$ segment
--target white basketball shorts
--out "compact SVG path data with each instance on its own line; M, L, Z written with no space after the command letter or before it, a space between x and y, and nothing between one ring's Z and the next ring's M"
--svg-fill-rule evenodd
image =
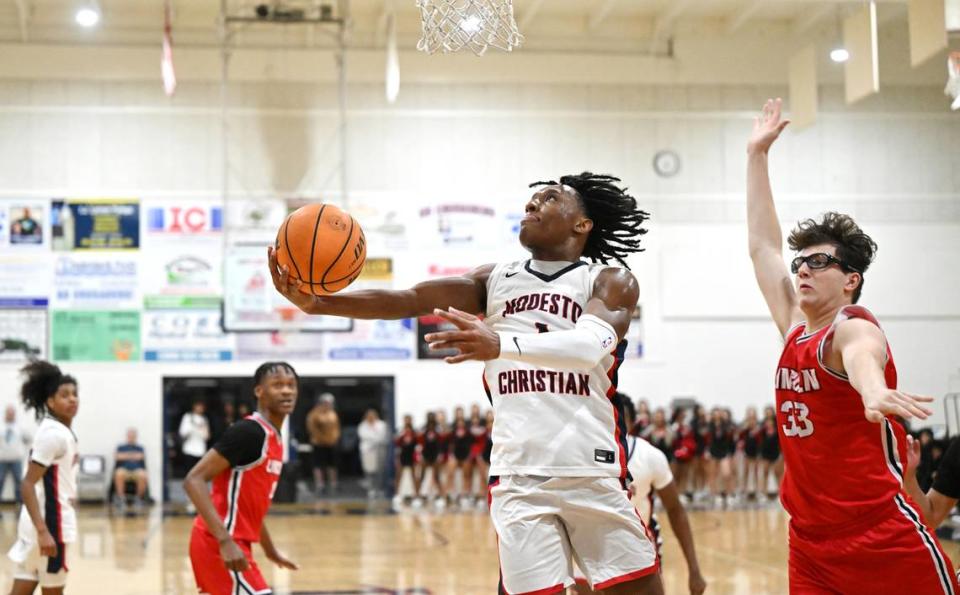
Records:
M63 544L57 544L59 554L53 558L42 556L38 545L28 543L18 539L12 548L8 555L15 563L13 578L31 582L37 582L41 588L51 588L64 587L67 581L66 551L67 545Z
M561 593L574 583L574 559L596 591L658 572L658 561L655 546L619 479L603 477L552 478L523 476L491 477L488 494L492 521L497 534L501 574L500 593L508 595Z

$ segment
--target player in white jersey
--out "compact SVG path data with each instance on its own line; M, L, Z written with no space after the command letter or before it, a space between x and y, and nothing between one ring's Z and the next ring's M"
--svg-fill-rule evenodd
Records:
M538 188L526 204L519 239L533 259L505 265L484 265L461 277L427 281L405 291L368 290L316 297L300 292L301 282L290 278L288 269L279 270L273 248L267 249L275 288L306 313L366 318L398 319L435 313L459 328L426 336L433 349L457 349L447 363L477 360L488 362L484 375L496 416L492 432L491 483L488 494L501 560L501 593L559 593L574 583L570 556L575 557L595 588L606 593L662 593L655 548L626 494L625 439L628 431L609 399L615 391L617 368L624 354L626 333L639 296L638 282L626 268L587 264L582 258L605 264L613 259L626 267L624 257L641 250L642 223L649 217L612 177L585 173L533 184Z
M21 370L27 377L20 390L24 405L35 412L40 422L31 448L29 466L21 485L23 507L20 514L17 539L7 555L16 565L11 595L31 595L39 584L44 595L63 594L67 573L66 545L76 541L77 527L74 505L78 467L77 440L70 427L78 408L77 384L73 377L63 374L57 366L44 361L33 361Z
M635 507L651 532L659 554L662 543L659 522L654 512L654 497L659 496L684 555L688 569L688 588L691 595L700 595L706 590L706 583L699 569L691 528L666 456L663 452L643 438L627 436L627 468L633 479L629 487ZM613 398L614 406L622 408L627 427L631 427L635 418L635 410L633 404L627 396L617 392ZM580 572L575 572L577 581L575 592L580 595L594 593Z

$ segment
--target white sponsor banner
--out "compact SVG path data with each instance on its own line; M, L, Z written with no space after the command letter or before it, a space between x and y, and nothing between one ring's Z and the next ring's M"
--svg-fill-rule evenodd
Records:
M51 253L34 251L24 252L4 248L0 253L0 298L47 298L51 295L53 287L53 268L54 258Z
M139 260L135 254L72 253L66 254L60 253L54 261L54 289L51 301L51 307L59 309L140 309L142 298L139 283Z
M266 245L256 244L230 246L225 257L224 325L227 330L233 332L266 331L346 331L352 329L352 320L348 318L305 314L280 295L274 287L268 267Z
M145 200L143 204L145 237L155 240L165 238L179 239L184 237L211 236L218 237L223 229L223 207L218 203L212 201L156 200Z
M142 317L142 347L143 356L146 361L163 361L167 362L184 361L227 361L234 358L235 344L234 336L223 332L220 322L221 312L217 310L169 309L171 310L145 310Z
M191 238L176 242L166 243L162 246L152 246L142 252L142 290L146 296L220 296L223 292L223 277L221 251L222 246L218 240L206 241Z

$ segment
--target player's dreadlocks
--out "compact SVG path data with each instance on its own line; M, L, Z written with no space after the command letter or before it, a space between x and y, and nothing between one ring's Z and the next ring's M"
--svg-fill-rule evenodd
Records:
M573 188L576 192L586 215L594 224L584 248L583 255L595 262L607 263L612 259L629 269L624 259L627 255L645 250L640 245L640 237L648 231L641 225L650 217L649 213L638 208L636 199L627 193L627 188L622 188L614 183L622 180L613 176L584 172L578 175L566 175L561 177L559 183ZM556 181L538 181L529 186L534 187L545 185L557 185Z
M26 378L21 387L21 398L25 408L33 410L38 420L43 417L47 410L46 401L57 393L60 386L66 384L78 384L73 376L63 374L58 366L43 360L35 360L24 366L20 371Z
M270 374L276 373L282 370L294 376L299 383L299 376L291 365L286 362L280 361L272 362L266 362L260 365L255 372L254 377L254 386L258 385Z

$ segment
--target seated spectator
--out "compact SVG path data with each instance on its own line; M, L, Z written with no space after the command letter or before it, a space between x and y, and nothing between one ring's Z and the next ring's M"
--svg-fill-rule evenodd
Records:
M137 443L137 433L136 429L131 428L127 430L126 442L117 447L115 457L114 487L118 496L125 497L125 483L132 480L136 485L136 496L137 502L143 502L146 493L147 479L145 460L145 453L143 447Z

